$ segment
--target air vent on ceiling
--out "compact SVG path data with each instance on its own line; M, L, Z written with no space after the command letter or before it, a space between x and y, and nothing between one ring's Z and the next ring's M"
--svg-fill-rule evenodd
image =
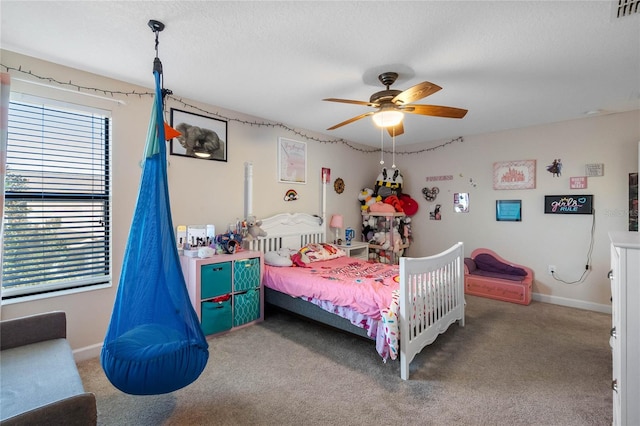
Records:
M617 18L621 18L623 17L640 13L640 0L614 0L614 16Z

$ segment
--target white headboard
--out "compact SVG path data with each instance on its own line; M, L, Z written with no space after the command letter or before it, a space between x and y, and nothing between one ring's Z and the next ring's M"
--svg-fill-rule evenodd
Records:
M325 232L325 227L322 220L319 216L302 213L283 213L262 220L261 228L267 233L267 237L259 237L258 239L246 240L245 249L260 251L264 253L277 250L281 248L288 248L297 250L309 243L318 243L325 242L326 237Z

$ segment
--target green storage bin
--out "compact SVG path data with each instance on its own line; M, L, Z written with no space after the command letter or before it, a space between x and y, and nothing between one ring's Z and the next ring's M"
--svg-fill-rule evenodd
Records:
M201 327L205 335L215 334L232 329L232 310L231 299L230 294L228 299L220 301L214 301L212 300L201 302Z
M260 258L251 258L249 259L236 260L234 267L234 291L242 291L257 288L260 286Z
M201 266L201 299L206 299L231 293L232 274L232 267L231 262L220 262Z
M244 293L234 294L234 318L233 323L235 327L258 319L260 316L260 293L259 288L249 290Z

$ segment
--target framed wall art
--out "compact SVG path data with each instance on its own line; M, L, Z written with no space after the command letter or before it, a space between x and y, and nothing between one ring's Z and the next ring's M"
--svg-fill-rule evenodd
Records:
M521 189L534 189L536 185L536 160L521 160L519 161L495 162L493 166L493 189L498 190Z
M182 134L178 137L171 139L170 146L170 154L218 161L227 161L228 157L227 130L227 122L225 121L172 108L171 111L171 126Z
M284 138L278 138L278 178L279 182L289 183L306 184L307 178L307 143Z

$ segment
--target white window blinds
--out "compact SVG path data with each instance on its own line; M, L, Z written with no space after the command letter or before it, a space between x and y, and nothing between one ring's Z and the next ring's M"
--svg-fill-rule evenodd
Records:
M2 294L3 299L29 294L41 293L110 282L110 119L109 115L40 103L11 101L9 110L7 160L4 215L5 229L3 245Z

